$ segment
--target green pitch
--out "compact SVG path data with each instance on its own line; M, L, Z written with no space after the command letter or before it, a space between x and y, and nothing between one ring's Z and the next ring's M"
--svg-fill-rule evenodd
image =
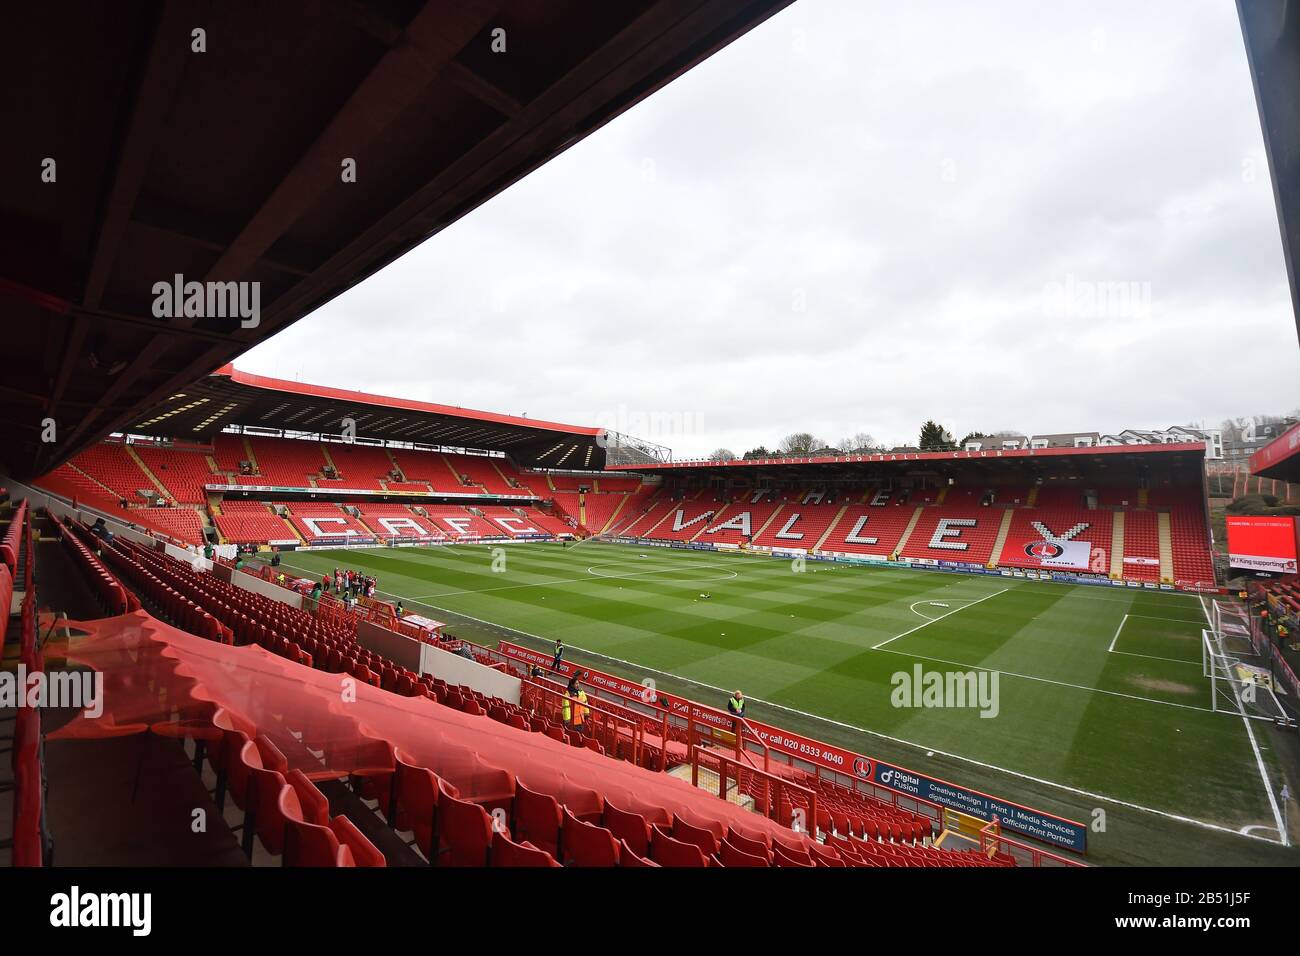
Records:
M719 706L735 687L749 696L751 717L1092 825L1090 859L1119 863L1296 863L1278 842L1278 797L1291 744L1269 723L1211 711L1210 683L1202 676L1201 633L1207 621L1199 598L1179 594L1047 584L1025 580L810 562L798 573L791 562L739 555L596 543L567 547L534 543L503 546L504 564L488 546L307 552L288 556L288 564L317 574L343 565L375 575L383 592L403 599L406 609L451 622L450 632L490 645L503 638L542 647L561 637L572 660L636 678L652 677L666 690ZM913 674L918 663L925 672L998 672L996 715L983 708L895 706L896 674Z

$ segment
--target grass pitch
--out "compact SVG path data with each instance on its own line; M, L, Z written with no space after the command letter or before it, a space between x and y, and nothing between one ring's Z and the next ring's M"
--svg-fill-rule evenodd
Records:
M450 632L489 645L502 638L543 648L561 637L572 660L639 679L651 675L666 690L719 706L733 688L745 690L753 718L1093 825L1089 859L1112 863L1297 863L1297 853L1277 845L1282 781L1295 767L1294 740L1267 723L1210 711L1211 691L1200 666L1204 605L1195 596L934 572L810 562L797 574L789 560L588 542L574 546L534 543L504 546L504 568L489 546L306 552L289 556L288 564L317 574L341 565L374 574L384 593L402 598L407 609L451 622ZM998 715L982 718L976 709L894 707L892 677L918 664L928 671L998 671Z

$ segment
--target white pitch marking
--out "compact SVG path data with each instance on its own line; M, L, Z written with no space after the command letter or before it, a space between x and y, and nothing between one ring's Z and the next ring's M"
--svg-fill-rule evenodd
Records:
M1185 619L1187 618L1173 618L1160 616L1131 613L1125 616L1179 623L1199 624L1199 618Z
M1278 841L1221 825L1196 819L1038 777L958 754L927 746L902 738L854 725L755 697L750 697L756 702L796 715L952 759L1066 792L1206 829L1274 844ZM717 686L569 644L570 649L638 670L678 680L725 695L731 692ZM516 629L511 629L514 633L521 634L547 644L552 643L550 639ZM494 628L493 623L456 612L460 616Z
M905 651L890 650L884 652L968 669L981 670L1022 679L1076 689L1090 693L1094 693L1208 713L1214 713L1213 709L1151 698L1076 684L1032 675L1027 675L977 664L971 664L926 656Z
M909 635L929 625L970 607L1010 590L1005 588L940 615L910 629L874 645L871 649L878 650L895 640Z
M1200 662L1165 657L1113 650L1109 652L1125 656L1131 656L1139 658L1152 659L1194 666L1201 666Z
M1108 653L1113 652L1123 627L1130 615L1126 613L1122 618L1115 632L1111 643L1108 649Z
M1243 709L1242 718L1246 731L1266 793L1283 846L1289 846L1289 837L1265 766L1249 719L1245 714ZM1197 596L1207 623L1212 633L1214 626L1203 596ZM1240 699L1235 685L1233 685L1233 692L1240 708Z
M944 757L1073 794L1206 829L1277 845L1280 841L1246 832L1249 828L1236 829L1139 804L1006 768L970 757L926 746L909 740L822 716L777 703L753 697L756 702L796 715L926 752ZM714 685L583 648L576 645L570 645L571 649L638 670L674 679L726 695L729 691ZM451 611L461 617L474 621L506 636L510 633L521 634L548 645L552 643L551 639L514 628L504 632L500 625L459 612Z

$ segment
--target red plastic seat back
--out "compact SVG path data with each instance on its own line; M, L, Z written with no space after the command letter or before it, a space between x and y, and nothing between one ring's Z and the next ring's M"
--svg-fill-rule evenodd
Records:
M437 860L444 865L468 867L479 867L488 865L488 852L493 836L492 818L479 805L453 797L444 788L440 793L438 823L440 846L446 853Z
M607 829L628 845L635 854L643 857L648 854L650 842L650 828L645 818L639 814L621 810L607 800L604 807L603 821Z
M559 867L560 865L550 854L534 846L529 842L516 843L502 832L497 832L494 837L491 856L491 866L496 867Z
M726 840L721 843L719 858L724 867L740 867L765 868L770 865L766 857L748 853L739 849Z
M584 867L612 867L617 865L619 854L619 842L610 831L602 827L580 821L565 808L563 812L564 816L562 835L563 857L569 865Z
M709 865L707 857L696 845L675 840L655 826L652 839L651 854L654 861L665 867L705 867Z
M387 867L386 858L360 830L346 816L337 816L331 822L331 828L341 844L349 850L354 864L359 867Z

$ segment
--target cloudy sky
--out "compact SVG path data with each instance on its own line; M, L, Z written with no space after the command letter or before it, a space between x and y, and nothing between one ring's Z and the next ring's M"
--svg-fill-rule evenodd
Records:
M237 361L248 372L572 423L617 428L697 458L722 445L739 452L805 429L830 442L864 431L886 444L915 443L921 421L935 417L959 437L971 430L1043 432L1151 427L1293 410L1300 402L1300 359L1262 139L1235 6L1227 0L1086 3L799 0L784 11L377 275Z

